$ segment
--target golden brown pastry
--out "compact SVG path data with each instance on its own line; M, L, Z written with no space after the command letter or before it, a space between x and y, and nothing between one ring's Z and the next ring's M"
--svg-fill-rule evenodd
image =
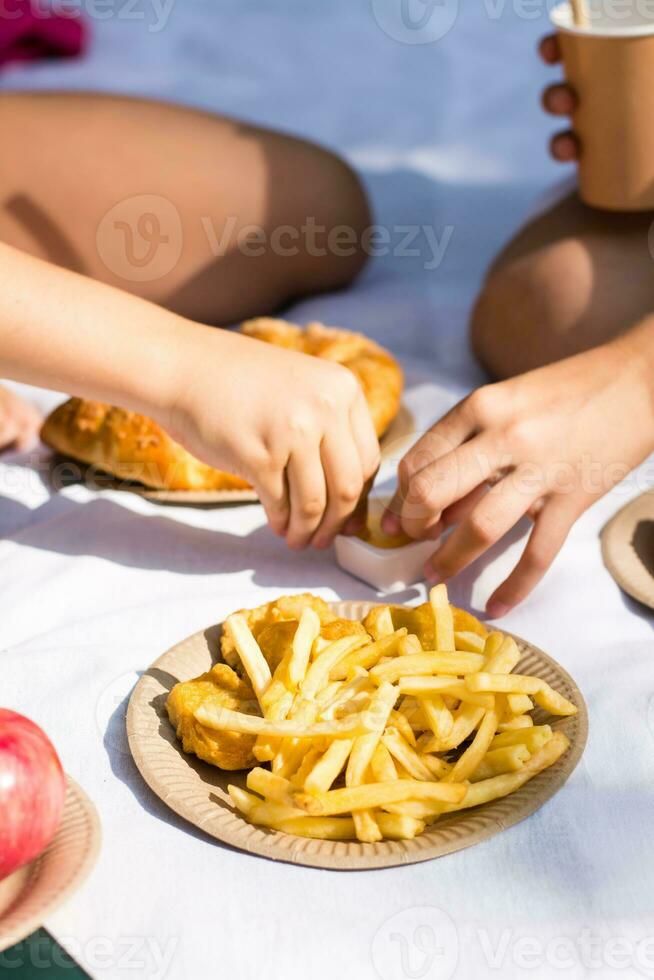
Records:
M199 461L165 433L155 422L139 414L97 402L73 398L55 409L46 420L41 431L41 439L57 452L98 468L120 479L138 482L153 489L206 491L245 489L249 486L245 480L217 470ZM398 412L403 384L402 370L388 352L361 334L313 323L305 329L281 320L261 318L243 323L241 331L250 337L340 363L352 370L362 384L378 437L384 433Z
M218 732L201 725L194 717L195 710L202 704L216 703L222 707L248 714L259 714L259 706L249 682L240 678L228 665L219 663L206 673L194 679L176 684L169 694L166 705L168 715L185 752L192 752L204 761L226 770L238 770L251 767L256 764L252 751L255 740L255 736L232 732Z

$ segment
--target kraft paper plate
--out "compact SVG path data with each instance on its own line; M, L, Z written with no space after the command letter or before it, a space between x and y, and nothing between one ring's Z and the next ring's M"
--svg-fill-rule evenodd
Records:
M654 488L635 498L619 511L604 527L601 534L601 545L604 564L618 585L631 597L650 608L654 608Z
M100 825L96 809L82 790L71 778L67 776L67 793L62 821L56 836L44 853L31 863L0 882L0 951L7 949L37 929L71 894L80 885L91 869L98 854L101 838Z
M233 808L226 789L229 782L244 786L246 773L226 773L182 752L164 707L168 692L177 681L192 679L219 660L220 625L189 637L159 658L142 676L132 693L127 715L127 732L132 755L147 784L171 809L209 835L236 848L265 857L303 865L340 870L363 870L420 862L468 847L496 834L530 815L560 789L579 761L587 738L587 712L581 693L568 673L546 654L520 638L515 637L523 656L515 671L539 675L579 707L579 713L572 718L548 719L553 728L565 732L571 742L570 750L557 763L534 778L514 794L472 810L446 815L416 839L373 843L322 841L295 837L248 824ZM361 619L375 603L359 601L346 601L330 604L336 615ZM546 713L534 711L536 723L544 721Z
M170 504L199 506L258 502L257 494L252 489L216 490L212 491L172 490L155 490L134 482L122 480L61 456L55 456L50 469L51 481L63 486L90 480L93 487L100 490L115 490L132 493L155 502ZM415 431L415 421L409 409L402 404L394 420L380 442L382 461L395 459L398 463L406 444ZM75 468L75 473L66 474L64 466L57 472L63 462L72 462Z

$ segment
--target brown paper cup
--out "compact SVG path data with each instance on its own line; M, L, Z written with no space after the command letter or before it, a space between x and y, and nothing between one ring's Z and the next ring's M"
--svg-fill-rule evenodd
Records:
M82 882L94 864L99 850L101 836L99 819L94 806L81 789L71 778L67 776L67 792L63 816L57 834L44 853L30 864L0 882L0 951L9 948L38 928L70 895Z
M654 490L649 490L628 503L606 524L601 533L601 545L604 564L616 582L628 595L649 608L654 608Z
M396 866L425 861L477 844L528 817L560 789L579 762L586 741L588 720L584 700L574 681L558 663L537 648L515 636L522 658L515 671L538 675L579 707L576 717L552 719L539 710L533 713L537 725L546 721L569 737L571 744L566 754L553 766L538 775L513 794L477 808L445 815L423 833L412 840L369 843L313 840L277 832L249 824L232 806L226 787L232 783L245 787L246 773L225 772L183 752L167 716L165 704L169 690L178 681L192 679L219 660L220 625L188 638L158 659L142 676L131 695L127 716L127 731L131 753L148 786L176 813L217 840L250 853L295 864L339 870L362 870ZM330 604L336 615L361 620L375 603L359 601L344 601Z
M602 0L601 9L591 6L588 27L574 26L568 1L552 9L551 19L557 29L566 78L577 94L578 106L573 116L573 125L581 146L578 168L580 197L588 204L599 208L622 211L638 211L654 209L654 13L649 19L632 12L626 18L623 4Z

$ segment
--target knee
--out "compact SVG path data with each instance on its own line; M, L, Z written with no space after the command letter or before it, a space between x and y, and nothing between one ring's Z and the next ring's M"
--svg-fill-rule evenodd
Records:
M300 144L297 167L292 168L290 177L295 183L293 206L294 223L299 230L299 272L302 288L308 292L340 288L346 286L359 274L366 262L364 230L371 224L371 213L363 185L354 170L341 158L328 150L309 144Z
M470 340L473 351L480 362L493 377L504 378L516 375L573 354L580 350L583 320L592 286L593 273L585 251L578 241L568 240L511 261L501 262L489 275L475 304L470 323Z

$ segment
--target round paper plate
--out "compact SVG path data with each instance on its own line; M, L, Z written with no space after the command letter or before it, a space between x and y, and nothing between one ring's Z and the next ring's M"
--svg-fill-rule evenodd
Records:
M82 882L93 866L99 850L101 835L99 819L94 806L81 789L71 778L67 776L67 792L64 811L58 832L46 850L37 859L0 882L0 951L9 948L34 931L59 907Z
M601 545L604 564L618 585L631 597L650 608L654 608L654 489L642 494L627 504L606 524L601 533Z
M55 455L50 464L50 480L57 488L85 481L90 477L94 489L128 492L155 502L185 506L209 506L259 502L255 491L249 488L228 490L159 490L146 487L138 483L120 479L72 460L75 471L69 474L62 464L71 463L66 457ZM397 415L380 441L382 462L389 460L399 461L406 445L415 431L415 421L409 409L402 403Z
M578 706L578 715L551 721L552 727L565 733L572 743L567 753L553 766L539 774L512 795L471 810L446 815L413 840L373 843L323 841L296 837L248 824L233 808L226 788L231 782L245 787L246 773L225 772L183 752L165 711L166 696L176 682L193 678L219 660L220 625L185 639L157 660L141 677L131 696L127 717L127 731L130 748L136 763L149 787L174 811L211 836L230 845L261 856L309 866L345 870L381 868L423 861L468 847L495 834L533 813L563 785L581 757L587 736L587 712L581 693L568 673L542 651L515 636L523 657L515 670L538 675ZM375 603L345 601L330 604L338 616L361 619ZM534 712L535 721L542 722L545 713Z

